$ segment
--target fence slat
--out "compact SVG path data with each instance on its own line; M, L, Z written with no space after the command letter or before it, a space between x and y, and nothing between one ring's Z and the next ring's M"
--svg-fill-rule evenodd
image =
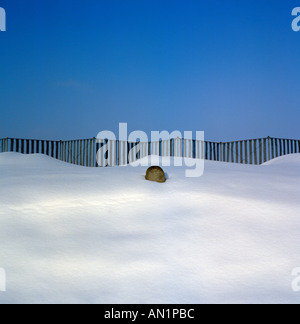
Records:
M10 142L11 146L10 144L10 152L14 152L14 140L13 138Z
M264 164L267 160L267 139L265 139L267 138L263 139L263 146L264 158L264 162L263 160Z
M275 139L273 138L271 138L271 150L272 154L271 152L272 156L272 159L275 159L276 155L276 154Z
M259 139L259 165L263 164L262 163L263 156L262 143L262 139Z
M234 145L233 147L234 143L230 143L231 149L231 162L234 163Z
M239 163L239 147L238 142L235 142L235 154L236 152L235 156L236 154L235 159L235 163Z
M245 164L248 164L248 141L244 141L245 153Z
M254 164L257 165L258 165L258 154L257 145L257 141L255 138L253 146L254 154Z
M249 164L252 165L253 163L253 142L251 139L249 142Z
M239 142L240 150L240 163L243 164L244 163L243 154L243 141L241 141Z

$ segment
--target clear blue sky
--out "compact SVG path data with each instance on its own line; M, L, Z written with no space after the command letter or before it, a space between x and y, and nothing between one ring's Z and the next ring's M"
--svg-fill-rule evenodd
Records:
M129 130L141 129L147 132L153 130L205 130L207 139L221 141L267 136L300 138L300 33L291 31L292 9L300 6L300 0L259 0L252 1L228 0L31 0L0 0L0 7L5 8L7 16L7 32L0 32L0 137L15 137L61 139L86 138L96 136L100 130L117 130L118 122L129 122Z

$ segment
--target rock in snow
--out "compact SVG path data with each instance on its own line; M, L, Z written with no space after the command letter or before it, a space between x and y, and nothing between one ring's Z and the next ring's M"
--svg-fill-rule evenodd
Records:
M162 168L158 166L152 166L148 168L146 172L146 180L152 181L160 183L162 183L166 182L165 174Z

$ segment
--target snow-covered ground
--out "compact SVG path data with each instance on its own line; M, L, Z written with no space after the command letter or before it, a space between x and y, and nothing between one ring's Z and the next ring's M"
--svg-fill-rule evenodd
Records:
M144 181L145 167L85 168L66 164L42 155L27 156L14 153L2 153L0 157L0 266L7 271L7 292L0 292L0 303L236 303L300 303L300 294L292 291L292 269L300 266L300 155L286 156L262 166L249 166L210 162L205 162L205 175L200 178L185 178L182 168L166 168L169 178L165 185Z

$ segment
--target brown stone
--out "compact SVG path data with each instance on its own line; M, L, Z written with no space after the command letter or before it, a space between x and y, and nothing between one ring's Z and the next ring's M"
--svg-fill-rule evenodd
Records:
M166 179L165 174L162 168L158 166L153 166L149 168L146 173L146 180L162 183L166 182Z

